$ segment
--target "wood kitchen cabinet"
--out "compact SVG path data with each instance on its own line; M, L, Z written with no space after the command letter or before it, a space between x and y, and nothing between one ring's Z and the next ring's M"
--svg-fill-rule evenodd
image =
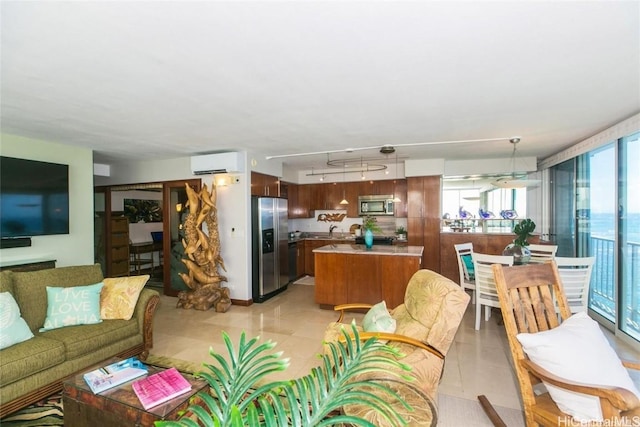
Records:
M345 210L348 218L358 218L358 197L362 195L396 195L401 201L395 204L394 209L395 217L407 218L407 180L403 179L396 180L368 181L306 184L299 185L288 183L289 218L308 218L313 216L315 210ZM343 198L348 201L348 205L339 205Z
M400 218L407 218L407 179L398 179L394 181L394 194L400 201L394 203L394 211L395 217Z
M306 274L305 269L305 245L303 240L297 242L296 249L297 249L296 258L296 270L298 278Z
M269 175L256 172L251 172L251 195L259 196L274 197L280 197L279 184L279 178L274 176Z
M315 294L315 300L321 308L330 309L335 305L351 303L364 303L375 304L384 300L388 308L392 309L403 303L407 284L414 273L420 269L420 256L403 256L370 254L321 253L315 252L316 267Z
M425 255L422 260L422 267L440 273L440 217L441 207L440 202L442 181L441 176L426 176L424 177L411 177L407 179L407 221L408 245L424 246Z
M305 265L304 270L306 275L315 276L315 261L314 257L313 250L324 245L329 244L330 241L319 239L306 239L304 242L305 253L304 254L304 261Z

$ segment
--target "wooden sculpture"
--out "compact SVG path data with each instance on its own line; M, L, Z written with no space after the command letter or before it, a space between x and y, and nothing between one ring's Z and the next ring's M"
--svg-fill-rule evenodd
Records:
M188 213L184 222L184 238L182 242L187 258L180 260L187 266L188 274L180 273L180 277L191 290L179 292L177 306L187 309L208 310L214 306L216 312L226 312L231 304L228 288L220 286L222 281L227 281L226 277L219 274L218 265L226 271L220 252L220 241L218 229L215 184L209 192L205 183L199 193L194 190L186 183ZM203 222L206 226L206 233L202 228Z

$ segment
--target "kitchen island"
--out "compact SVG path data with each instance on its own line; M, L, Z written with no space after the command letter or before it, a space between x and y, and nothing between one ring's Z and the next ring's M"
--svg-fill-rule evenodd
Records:
M388 308L392 309L403 302L405 290L409 280L415 272L419 270L424 248L420 246L391 246L375 245L370 249L366 249L364 245L350 244L331 244L314 249L315 265L315 302L325 309L332 309L336 305L348 303L364 303L375 304L385 299Z

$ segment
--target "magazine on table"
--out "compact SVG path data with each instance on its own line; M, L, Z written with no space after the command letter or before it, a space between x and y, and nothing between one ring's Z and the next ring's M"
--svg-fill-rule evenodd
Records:
M132 387L144 408L149 409L166 402L182 394L189 392L192 386L180 373L176 368L171 368L148 376L132 383Z
M84 374L83 377L93 392L98 393L132 380L148 373L148 371L144 364L134 357L113 363L90 372Z

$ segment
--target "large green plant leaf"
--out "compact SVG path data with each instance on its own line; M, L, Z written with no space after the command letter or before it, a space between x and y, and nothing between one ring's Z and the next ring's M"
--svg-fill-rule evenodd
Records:
M374 338L361 342L356 326L352 323L351 333L343 329L344 343L327 343L330 353L321 356L321 364L304 377L295 380L270 382L260 385L260 381L270 374L287 368L290 360L281 358L282 354L270 352L276 345L270 341L258 345L258 337L247 341L244 332L236 349L227 334L223 332L223 337L229 356L229 362L222 355L209 351L216 364L204 364L210 372L199 373L210 385L212 393L198 393L203 405L191 405L180 421L156 421L157 426L239 426L321 426L348 423L354 425L376 427L364 419L339 413L340 408L348 404L365 404L375 409L393 425L402 425L406 423L394 408L395 403L411 409L397 394L382 383L367 381L363 374L379 372L408 372L410 368L396 360L400 355L396 349L381 343ZM413 380L410 376L401 373L397 375L408 381Z

